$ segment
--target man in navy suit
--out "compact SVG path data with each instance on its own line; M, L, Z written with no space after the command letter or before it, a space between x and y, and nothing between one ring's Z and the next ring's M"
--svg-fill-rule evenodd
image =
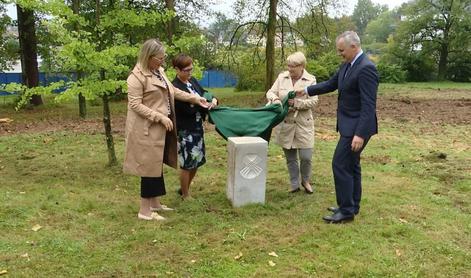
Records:
M360 155L372 135L377 133L376 99L379 80L377 71L375 66L362 51L359 37L354 31L346 31L336 38L336 47L339 55L343 57L344 62L334 76L327 81L314 85L309 86L302 90L295 92L299 95L307 94L310 96L324 94L338 89L337 130L340 134L340 138L336 147L332 162L332 166L335 184L337 203L338 207L331 207L327 208L334 214L322 217L328 223L339 223L353 220L355 215L359 213L362 190L361 179Z

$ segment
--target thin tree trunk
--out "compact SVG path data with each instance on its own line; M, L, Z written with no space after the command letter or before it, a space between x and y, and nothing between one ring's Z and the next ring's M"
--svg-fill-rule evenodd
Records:
M28 88L37 87L39 84L39 76L37 56L37 40L35 30L35 19L34 12L28 9L24 9L19 5L17 5L17 16L18 24L19 42L21 54L22 78L23 82ZM30 101L30 103L36 106L44 104L41 95L33 95Z
M174 17L172 17L170 21L167 22L167 27L166 25L167 32L167 36L168 42L171 46L173 43L173 36L175 32L176 26L176 18ZM170 11L176 12L175 11L175 1L173 0L165 0L166 8Z
M266 74L265 91L270 89L274 80L275 68L274 70L275 64L275 43L276 21L276 13L278 0L270 0L269 12L267 28L266 52Z
M103 103L103 120L105 131L109 163L110 166L117 164L117 160L115 152L113 136L112 137L111 119L111 115L109 105L109 100L108 96L105 92L102 97ZM96 0L96 19L97 27L100 23L100 0ZM103 45L103 39L99 36L98 49L102 51ZM105 72L103 68L100 72L100 80L105 80Z
M81 118L85 118L87 113L86 108L86 100L82 93L78 93L79 109L79 114ZM78 15L79 14L80 4L80 0L73 0L72 4L73 12L73 13ZM77 71L77 81L79 81L82 79L83 73L79 71L78 73ZM79 25L78 23L74 26L75 31L79 31Z
M87 112L86 100L82 93L80 93L78 94L79 108L79 116L82 118L86 118ZM81 80L83 76L83 72L79 71L77 73L77 81Z
M114 140L112 134L111 120L111 116L109 102L109 98L107 94L104 94L102 98L103 104L103 120L105 131L106 141L108 153L109 165L115 165L117 164L117 160L115 152L114 144ZM101 80L104 80L104 70L99 74L101 74L103 79Z

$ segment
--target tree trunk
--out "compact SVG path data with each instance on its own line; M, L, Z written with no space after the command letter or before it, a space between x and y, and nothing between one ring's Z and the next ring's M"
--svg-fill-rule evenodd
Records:
M447 71L448 55L448 44L445 43L441 45L440 49L438 69L438 75L437 77L439 81L441 81L445 80Z
M37 40L35 30L35 19L34 12L28 9L24 9L19 5L17 5L17 11L18 29L22 72L22 78L23 82L28 88L37 87L39 84L39 76L37 56ZM44 104L43 103L41 95L33 95L30 101L30 103L36 106Z
M116 154L115 153L114 142L112 134L111 121L111 115L109 105L109 101L107 93L105 92L102 97L103 103L103 121L105 130L105 134L109 161L110 166L117 164ZM101 6L100 4L100 0L96 0L96 23L98 27L100 23L100 10ZM99 50L103 50L103 38L98 34L99 39L97 48ZM105 80L105 71L103 68L100 72L100 80Z
M275 43L276 21L276 13L278 0L270 0L269 12L267 28L266 52L266 74L265 91L269 90L274 82L275 52Z
M80 93L78 94L79 108L79 116L82 118L86 118L87 112L86 100L82 93ZM83 75L84 74L80 71L78 71L77 74L77 81L81 80Z
M174 17L172 17L170 21L167 22L167 27L166 25L167 32L167 36L168 42L171 46L173 43L173 36L175 32L176 26L176 18ZM175 1L173 0L165 0L165 4L167 9L170 11L176 12L175 11Z
M109 99L107 94L104 94L102 98L103 102L103 120L105 131L106 141L108 153L109 165L117 165L117 160L115 152L114 144L114 140L112 135L111 120L111 116L109 104ZM104 72L103 69L101 74L103 77L102 81L103 79L104 81Z
M86 100L82 93L79 93L78 95L79 107L79 114L81 118L85 118L86 116ZM73 0L72 3L73 13L75 14L79 14L80 4L80 0ZM77 72L77 81L81 80L82 76L83 76L82 72ZM74 27L75 31L79 31L79 24L77 23Z

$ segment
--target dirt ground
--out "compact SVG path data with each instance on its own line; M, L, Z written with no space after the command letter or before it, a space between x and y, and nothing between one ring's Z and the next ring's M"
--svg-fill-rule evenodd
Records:
M447 124L466 125L471 124L471 99L414 99L406 97L397 98L383 97L379 96L377 105L378 117L379 123L383 120L391 120L401 122L428 123L439 125ZM57 119L48 119L33 123L18 123L13 120L12 122L4 123L0 123L0 136L21 133L49 132L60 131L73 131L78 132L101 133L103 130L102 119L71 120ZM337 102L337 95L319 96L319 103L316 108L316 117L335 117ZM122 134L124 131L125 115L117 116L113 115L112 124L114 133Z

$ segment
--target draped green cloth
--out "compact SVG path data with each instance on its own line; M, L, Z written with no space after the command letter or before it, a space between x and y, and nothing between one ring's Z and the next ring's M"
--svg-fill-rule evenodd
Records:
M226 141L228 137L233 137L248 136L261 137L267 141L270 139L272 128L281 123L289 111L288 99L295 98L295 92L290 92L282 101L282 105L277 104L273 104L258 108L245 108L219 107L212 108L209 112L209 121L214 124L217 131Z

